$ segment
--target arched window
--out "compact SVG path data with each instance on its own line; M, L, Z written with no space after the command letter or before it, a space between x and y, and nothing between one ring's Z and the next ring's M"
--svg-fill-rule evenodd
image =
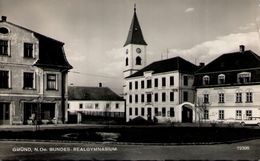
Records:
M225 75L224 74L220 74L219 76L218 74L218 84L225 84Z
M128 58L126 58L126 62L125 63L127 67L128 65Z
M136 65L141 65L141 61L142 61L140 57L138 57L140 56L136 57Z
M0 32L1 34L5 34L9 33L9 30L8 29L4 27L0 27Z
M206 76L203 77L203 85L209 85L210 79L210 77L206 75Z

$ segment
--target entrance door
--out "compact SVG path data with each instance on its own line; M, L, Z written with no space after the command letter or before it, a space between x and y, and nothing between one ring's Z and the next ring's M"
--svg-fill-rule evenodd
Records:
M9 105L11 104L7 103L1 103L0 101L0 125L5 125L10 124L10 109Z
M188 122L192 123L193 112L192 109L191 109L187 107L185 107L185 105L181 108L183 109L182 112L182 122L184 123Z
M147 111L147 120L150 121L152 120L152 114L151 110L152 112L151 108L148 108Z

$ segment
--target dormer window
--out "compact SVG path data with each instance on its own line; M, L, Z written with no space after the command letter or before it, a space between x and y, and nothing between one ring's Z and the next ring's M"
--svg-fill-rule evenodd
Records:
M241 72L243 73L239 73L238 76L238 83L243 83L241 84L246 83L247 83L251 81L251 73L247 72Z
M206 76L203 77L203 85L209 85L210 79L210 77L206 75Z
M220 74L219 76L218 74L218 84L225 84L225 75L224 74Z

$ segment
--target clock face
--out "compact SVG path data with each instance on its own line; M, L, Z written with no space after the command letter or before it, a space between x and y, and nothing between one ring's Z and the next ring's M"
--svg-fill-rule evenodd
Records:
M139 48L137 48L136 51L137 53L141 53L141 49Z

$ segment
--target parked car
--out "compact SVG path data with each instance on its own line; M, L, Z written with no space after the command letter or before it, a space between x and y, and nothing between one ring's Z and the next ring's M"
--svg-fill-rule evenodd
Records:
M239 123L243 126L248 125L256 125L260 126L260 117L249 117L248 119L244 120L243 120Z

